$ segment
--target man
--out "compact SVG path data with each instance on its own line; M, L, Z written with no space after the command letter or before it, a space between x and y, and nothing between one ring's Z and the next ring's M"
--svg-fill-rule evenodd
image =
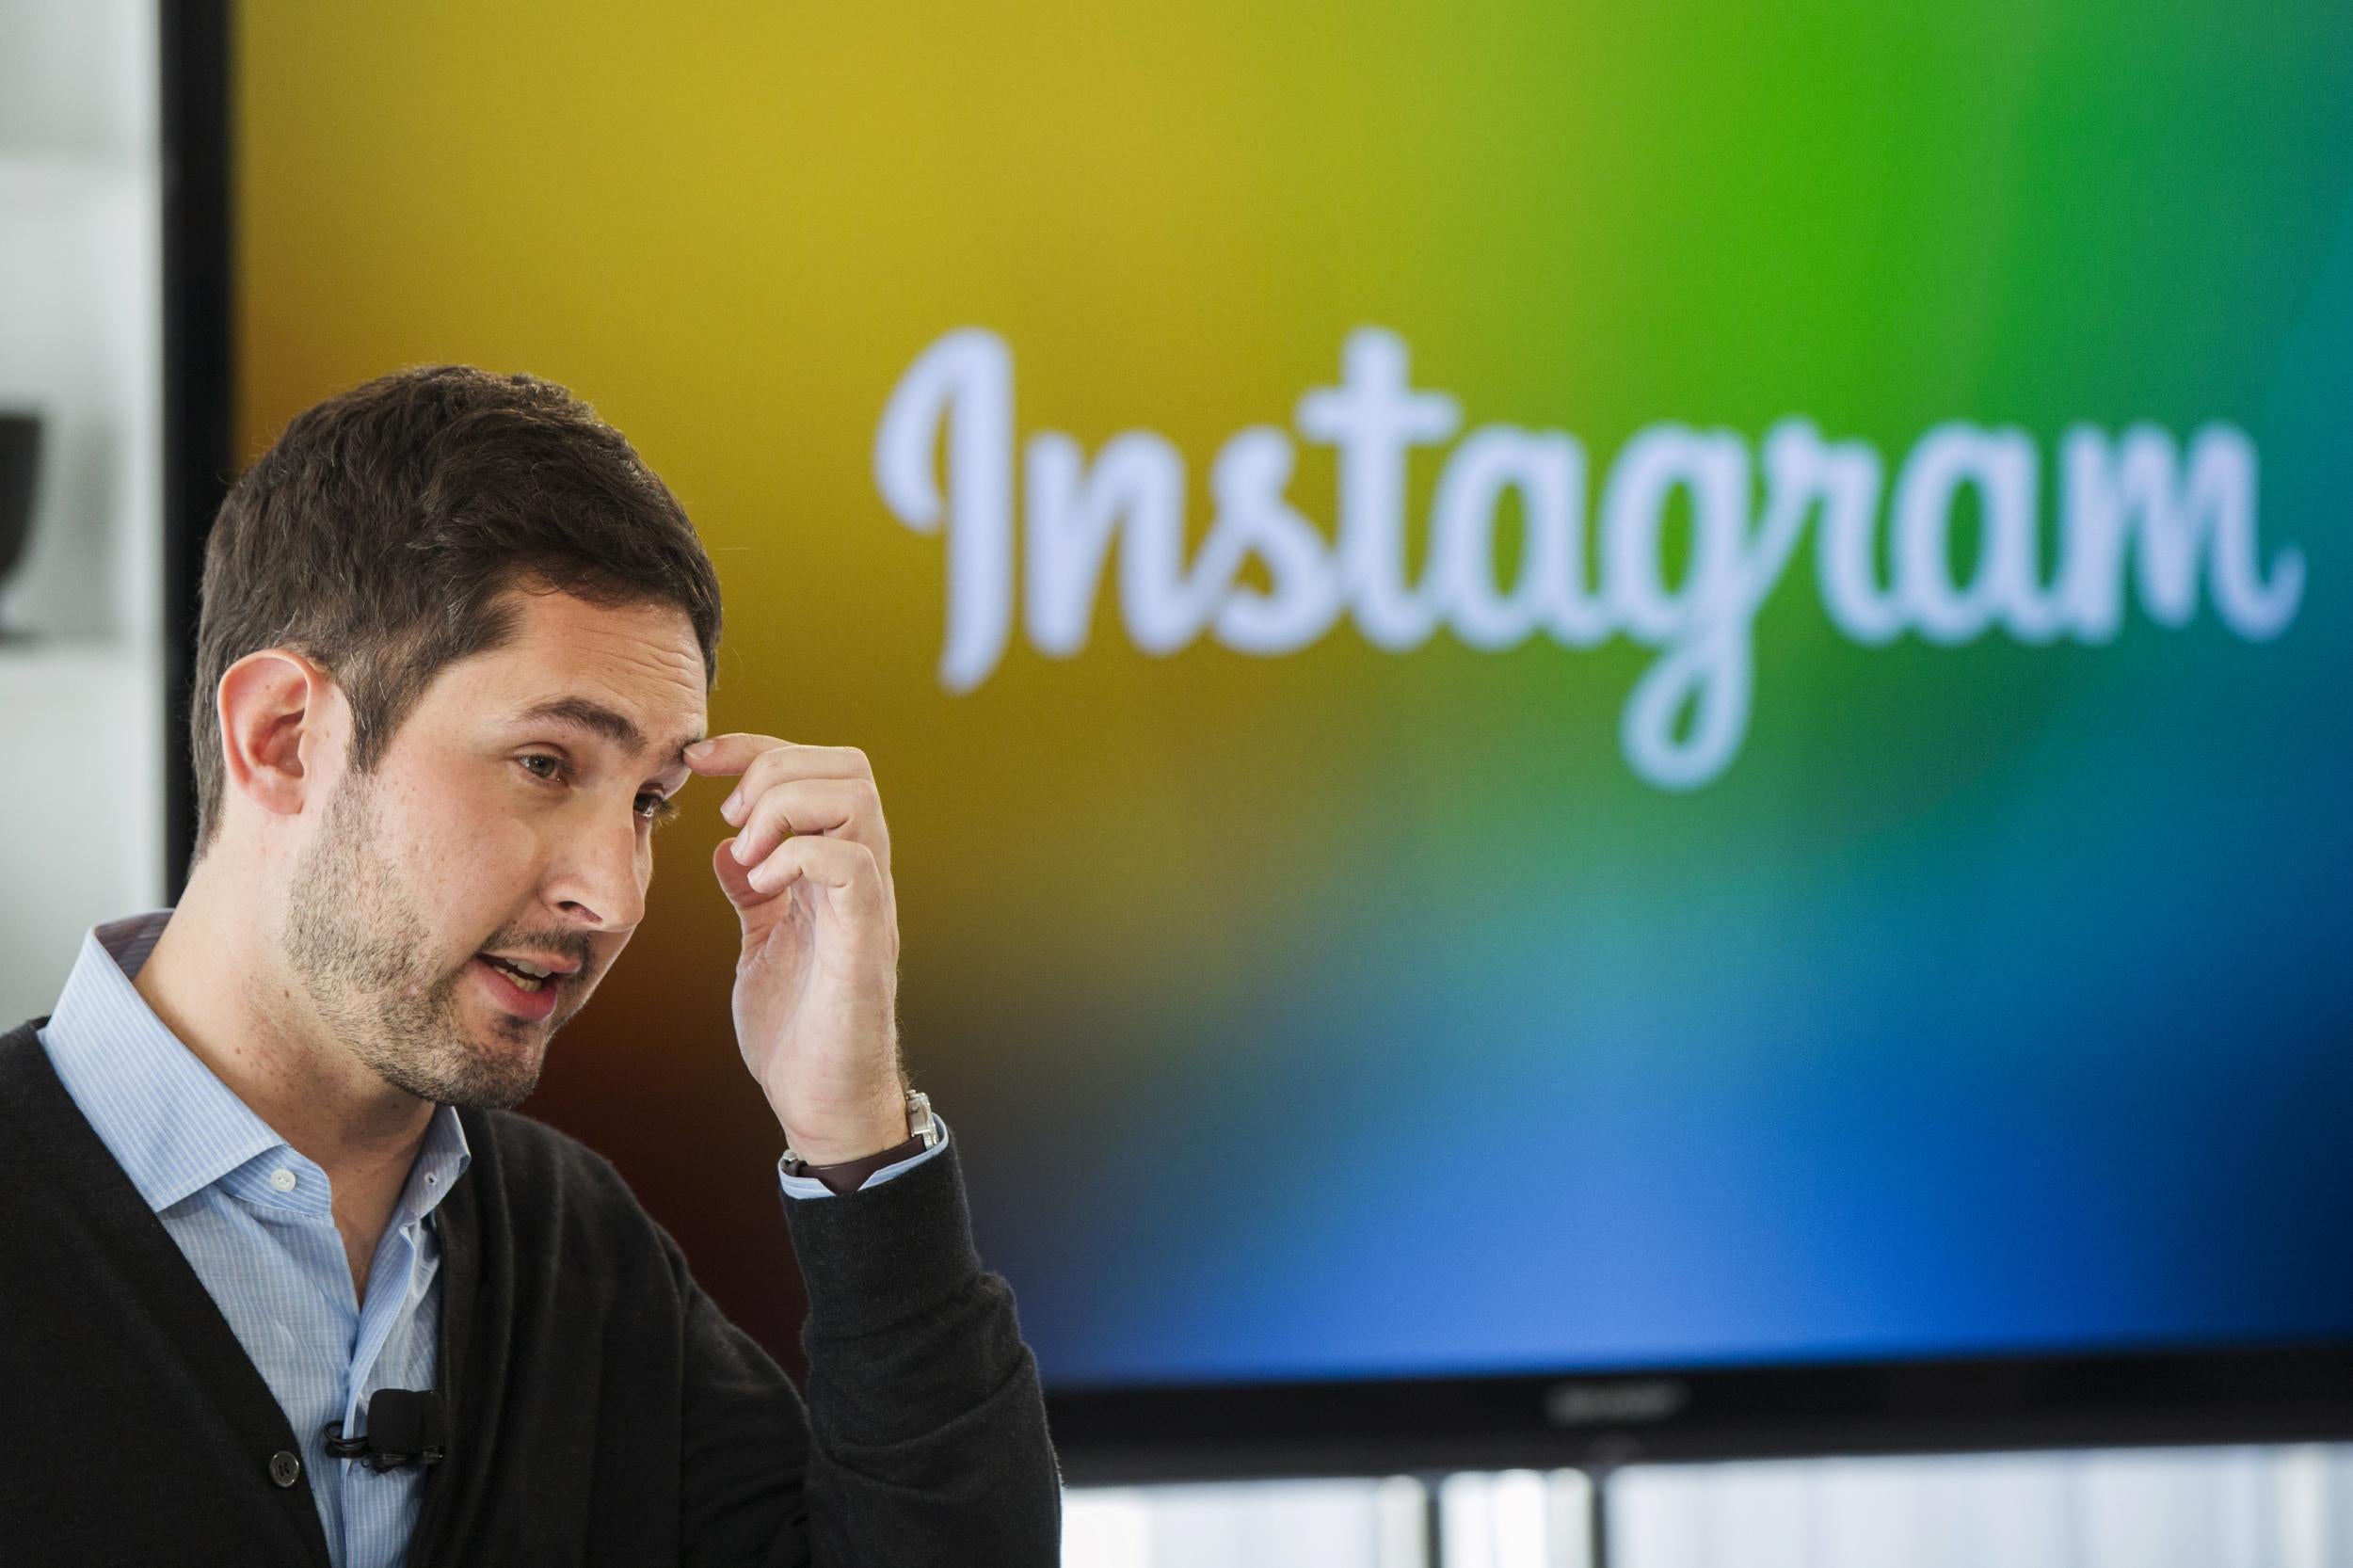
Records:
M558 386L442 365L374 380L301 414L229 495L207 549L191 732L200 802L199 845L179 904L92 930L53 1013L0 1038L0 1553L24 1562L812 1564L1052 1563L1061 1496L1035 1370L1005 1285L974 1256L953 1142L905 1085L895 1041L897 932L888 831L862 754L741 732L702 739L721 620L716 576L679 504L621 438ZM606 1161L511 1109L533 1090L552 1037L584 1003L644 918L655 824L692 775L732 780L712 872L741 920L732 1015L743 1060L778 1117L789 1156L778 1176L809 1298L807 1405L773 1361L720 1314Z

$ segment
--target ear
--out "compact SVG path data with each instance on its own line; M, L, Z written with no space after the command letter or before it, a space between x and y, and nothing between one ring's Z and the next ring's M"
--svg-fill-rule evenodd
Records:
M226 671L216 695L228 788L275 815L296 816L321 782L323 763L343 753L332 678L324 669L296 651L272 648L244 656Z

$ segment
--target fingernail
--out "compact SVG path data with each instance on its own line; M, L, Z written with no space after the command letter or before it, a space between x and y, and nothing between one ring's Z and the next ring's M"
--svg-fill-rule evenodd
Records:
M739 864L746 863L749 848L748 841L739 839L732 842L730 850Z
M732 824L736 822L742 804L742 795L740 790L728 796L721 808L723 816Z
M683 748L683 755L692 760L698 760L709 752L713 744L710 739L692 743Z

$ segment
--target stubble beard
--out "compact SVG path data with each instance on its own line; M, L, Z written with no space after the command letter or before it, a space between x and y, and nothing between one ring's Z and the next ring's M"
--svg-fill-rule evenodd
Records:
M320 1021L339 1043L390 1084L427 1101L478 1109L510 1109L536 1088L546 1044L569 1015L558 1013L543 1025L500 1016L504 1046L483 1047L469 1033L461 994L472 961L454 973L436 974L420 963L436 947L391 866L377 852L373 788L348 772L329 803L320 834L295 868L281 951Z

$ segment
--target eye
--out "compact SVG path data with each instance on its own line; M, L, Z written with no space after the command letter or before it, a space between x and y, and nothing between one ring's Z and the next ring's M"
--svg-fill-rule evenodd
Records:
M680 810L671 800L657 792L648 791L638 794L635 814L640 821L658 826L673 819ZM564 760L548 754L528 754L516 760L530 772L532 764L546 764L548 772L532 772L532 776L547 783L559 784L569 779L573 771Z

